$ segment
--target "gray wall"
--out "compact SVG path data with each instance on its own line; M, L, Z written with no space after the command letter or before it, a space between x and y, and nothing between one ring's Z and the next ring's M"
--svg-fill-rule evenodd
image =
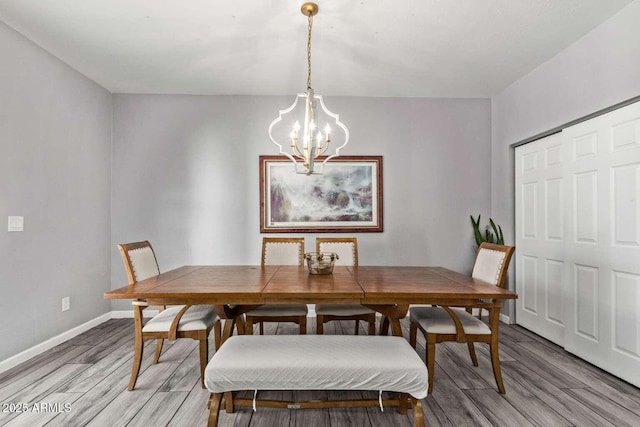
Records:
M267 128L279 110L290 105L293 97L114 95L113 174L112 190L112 287L120 287L127 283L122 263L115 247L117 243L149 239L156 249L161 270L165 271L183 264L258 264L260 259L258 155L278 153L267 137ZM332 97L325 100L329 109L338 112L351 131L351 142L342 153L352 155L383 155L384 233L357 233L361 265L441 265L469 273L474 253L469 214L489 214L490 203L490 102L486 99L413 99ZM313 247L315 234L306 234L307 250ZM130 309L130 303L116 302L115 309Z
M111 94L72 69L0 22L0 169L0 290L0 361L108 312L111 306L103 300L103 293L109 289L110 231L110 182ZM7 233L7 215L23 215L25 219L25 232ZM61 298L71 296L71 311L61 312Z
M640 8L640 0L636 0L611 18L562 52L513 84L492 99L492 197L491 208L492 216L507 226L509 242L514 243L514 150L511 145L629 99L640 96ZM513 283L513 268L511 268L511 283Z

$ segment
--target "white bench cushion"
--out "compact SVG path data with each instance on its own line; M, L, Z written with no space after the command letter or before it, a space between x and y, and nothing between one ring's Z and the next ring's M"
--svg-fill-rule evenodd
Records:
M178 327L178 331L188 331L206 329L214 324L217 319L217 314L214 307L210 306L191 306L184 314L181 318ZM143 332L168 332L175 317L184 306L171 306L164 310L146 323L142 329Z
M361 305L343 305L337 304L333 305L329 304L316 304L315 312L320 315L350 316L358 315L362 315L374 313L374 311L368 308Z
M410 314L411 321L418 323L427 333L446 334L456 334L455 324L452 318L444 309L436 307L411 307ZM459 309L452 309L460 320L466 334L490 335L492 330L483 322L477 318L463 310Z
M252 336L231 336L213 356L205 371L205 385L212 392L218 393L241 390L365 390L405 392L420 400L427 396L427 368L415 351L404 338L387 336L305 335L284 335Z
M279 316L306 316L308 312L308 308L306 304L268 304L260 307L247 313L247 315L256 316L276 317Z

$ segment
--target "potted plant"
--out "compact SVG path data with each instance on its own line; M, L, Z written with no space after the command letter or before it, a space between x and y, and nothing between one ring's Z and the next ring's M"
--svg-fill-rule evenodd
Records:
M496 226L495 222L490 218L490 226L485 226L484 233L482 233L480 223L481 216L479 213L477 220L474 219L473 215L470 215L471 222L473 227L475 240L478 247L484 242L492 243L496 243L500 245L504 245L504 238L502 230L500 226Z

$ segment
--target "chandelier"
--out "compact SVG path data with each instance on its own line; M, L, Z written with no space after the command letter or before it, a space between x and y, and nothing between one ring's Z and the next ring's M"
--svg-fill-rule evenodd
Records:
M306 93L299 93L290 107L284 110L280 110L277 118L270 123L269 130L269 136L271 140L278 148L280 153L288 157L294 164L296 173L307 174L321 174L325 164L329 160L340 155L340 150L347 145L349 138L349 132L347 128L339 119L339 115L332 112L326 108L322 96L315 94L311 86L311 41L313 22L313 16L318 13L318 4L309 2L302 5L301 11L308 19L307 56L307 62L308 68ZM329 147L336 147L334 152L330 154Z

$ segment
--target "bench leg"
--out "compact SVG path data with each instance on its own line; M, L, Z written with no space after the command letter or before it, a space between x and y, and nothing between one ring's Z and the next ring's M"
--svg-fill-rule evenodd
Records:
M234 411L233 396L232 392L226 392L224 393L225 403L225 409L227 413L233 413Z
M425 425L424 420L424 416L421 401L420 399L416 399L412 397L411 397L414 420L414 423L415 427L424 427Z
M213 393L209 400L209 404L210 412L207 425L209 427L216 427L217 425L222 395L222 393Z
M409 408L409 400L410 396L408 394L404 393L400 393L398 398L399 400L399 413L403 415L406 415Z

